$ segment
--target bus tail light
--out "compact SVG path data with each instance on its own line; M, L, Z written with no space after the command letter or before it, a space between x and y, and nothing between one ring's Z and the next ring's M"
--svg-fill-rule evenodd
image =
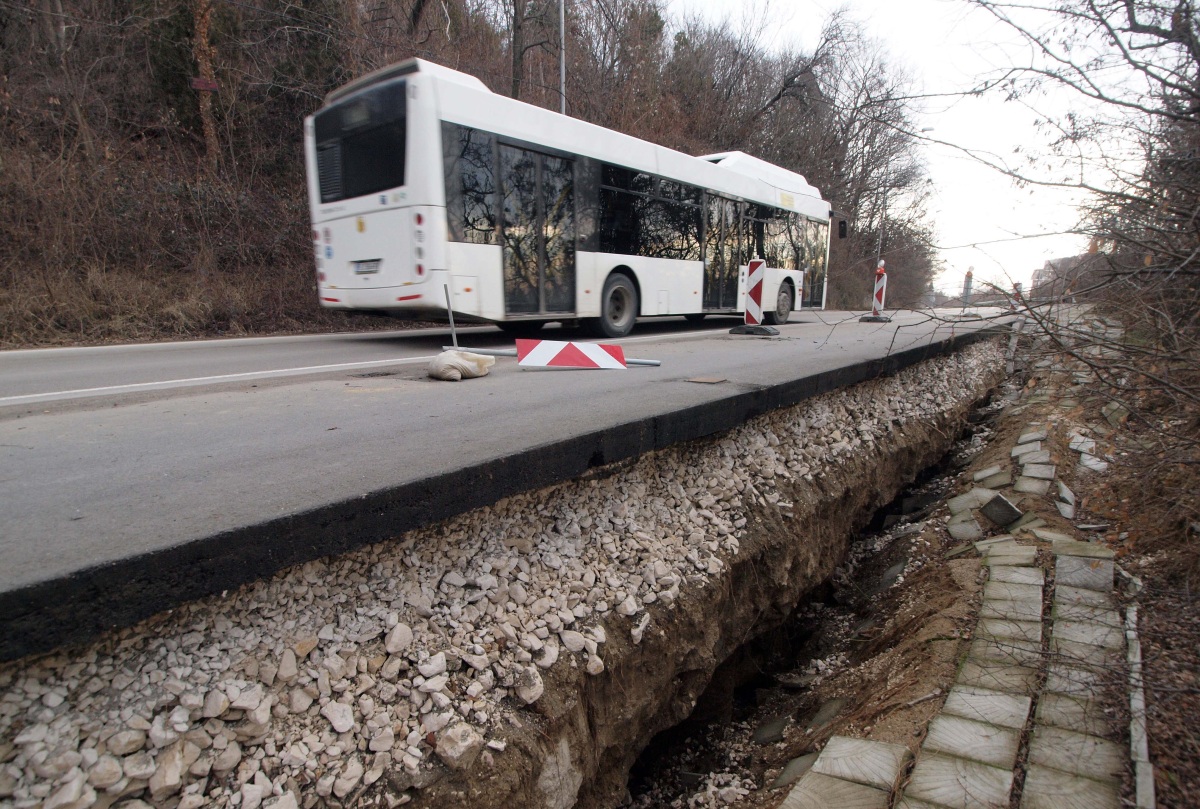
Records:
M421 298L423 296L420 294L414 294L416 295L401 296L396 299L399 302L411 301L416 300Z
M423 277L425 272L424 268L422 264L416 264L416 275L419 277Z

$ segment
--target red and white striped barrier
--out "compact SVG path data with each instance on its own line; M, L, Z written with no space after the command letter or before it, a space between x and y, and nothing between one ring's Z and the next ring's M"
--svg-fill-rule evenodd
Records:
M887 282L885 267L885 260L880 259L876 273L871 315L861 317L860 322L890 322L891 319L883 314Z
M518 366L527 367L605 369L626 369L627 365L622 346L616 345L584 342L522 339L516 339Z
M747 266L747 285L745 298L744 323L731 329L730 334L739 334L763 336L779 335L779 331L773 327L762 325L763 315L762 302L766 265L765 261L761 259L751 259Z
M747 292L744 317L745 324L749 326L757 326L762 324L763 318L762 299L763 285L765 274L765 261L760 259L753 259L748 263Z

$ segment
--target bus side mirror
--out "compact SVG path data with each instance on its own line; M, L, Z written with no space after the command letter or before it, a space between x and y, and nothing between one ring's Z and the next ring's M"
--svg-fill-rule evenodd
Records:
M843 219L838 221L838 238L843 239L847 238L848 230L847 221Z

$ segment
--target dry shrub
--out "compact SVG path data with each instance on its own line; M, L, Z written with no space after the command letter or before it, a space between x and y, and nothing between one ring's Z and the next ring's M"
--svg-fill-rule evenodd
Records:
M135 149L133 157L94 164L10 148L0 154L6 171L0 172L0 207L15 214L0 221L0 241L11 246L0 254L0 345L13 346L335 328L345 320L317 306L304 192L298 169L282 181L235 184L227 179L181 177L177 164L145 146Z

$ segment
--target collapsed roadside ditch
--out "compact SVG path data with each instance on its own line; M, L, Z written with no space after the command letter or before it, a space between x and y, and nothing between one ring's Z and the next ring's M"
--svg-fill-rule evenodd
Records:
M689 716L720 666L736 650L780 625L832 575L870 515L946 452L972 407L1002 376L1003 355L996 341L990 341L760 417L723 435L674 447L547 489L522 495L338 558L306 563L227 595L189 604L87 645L0 666L0 797L17 807L67 809L140 801L162 808L336 806L506 807L515 800L537 807L616 807L625 796L628 772L653 737Z
M629 809L776 805L812 763L821 747L837 727L856 722L867 728L880 714L855 696L856 688L836 696L838 674L862 665L887 648L902 645L901 634L919 629L912 623L891 621L898 597L890 591L919 576L929 554L930 518L956 484L956 479L988 441L1002 402L987 400L972 410L951 449L924 471L891 502L877 510L861 533L851 541L846 558L829 580L816 587L781 624L735 651L717 670L690 717L655 737L632 767L628 793L620 805ZM915 720L924 719L923 703L939 704L942 695L930 684L923 693L906 701L892 701L892 707L911 709ZM785 739L787 729L793 731L790 745ZM944 620L956 616L928 613ZM966 562L963 573L978 567ZM958 640L955 630L945 639ZM970 583L964 574L958 586ZM920 724L913 720L911 734Z

